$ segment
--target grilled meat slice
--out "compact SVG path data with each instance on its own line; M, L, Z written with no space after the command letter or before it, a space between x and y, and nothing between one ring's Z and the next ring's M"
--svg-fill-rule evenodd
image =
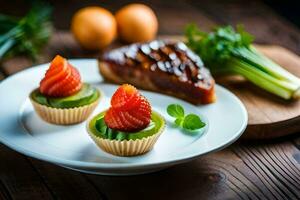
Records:
M141 88L171 95L188 101L194 104L205 104L214 102L215 98L214 86L215 82L208 69L205 68L199 56L194 53L182 42L173 42L156 40L148 43L140 43L134 44L113 50L108 52L103 55L99 62L99 66L100 72L106 80L112 82L120 84L125 83L129 83Z

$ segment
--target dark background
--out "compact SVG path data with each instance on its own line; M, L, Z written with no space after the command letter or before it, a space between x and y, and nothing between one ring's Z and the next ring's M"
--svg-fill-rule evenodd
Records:
M166 16L169 12L177 10L178 2L184 2L186 6L196 7L195 8L205 9L206 4L219 4L220 7L225 4L230 7L234 8L235 4L240 3L249 4L249 6L255 6L262 3L267 6L271 7L274 11L286 18L289 21L300 27L300 15L298 3L297 1L287 0L282 1L276 0L246 0L242 1L230 0L163 0L138 1L122 0L117 1L113 0L107 1L99 0L47 0L54 8L53 16L55 27L59 29L68 29L69 27L71 18L75 11L82 7L91 5L104 7L108 9L112 12L116 11L124 5L131 3L137 3L139 2L144 3L153 8L159 19ZM31 1L17 0L0 0L0 12L8 14L23 15L30 6ZM169 26L162 21L160 21L160 33L169 34L179 34L183 31L177 26ZM180 27L189 22L193 21L193 17L190 13L186 13L184 7L182 7L182 12L178 13L177 20ZM221 8L220 10L213 12L224 12ZM251 15L247 17L255 17ZM206 12L212 12L211 10ZM248 16L248 13L244 14ZM201 24L201 22L195 22Z

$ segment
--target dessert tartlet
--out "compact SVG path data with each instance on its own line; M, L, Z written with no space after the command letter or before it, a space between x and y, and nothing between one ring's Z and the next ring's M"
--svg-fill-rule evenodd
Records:
M41 80L39 88L33 90L30 94L30 99L35 110L40 117L45 121L53 124L66 125L79 123L87 119L96 107L98 105L101 95L100 91L87 83L82 83L80 75L77 69L68 63L66 59L58 55L53 60L43 79Z
M136 88L125 83L124 85L120 86L114 94L111 100L111 106L109 109L98 114L92 118L87 123L87 131L96 144L103 150L109 153L119 156L134 156L146 153L151 150L164 129L165 125L165 120L159 113L152 111L151 106L147 99L139 93Z

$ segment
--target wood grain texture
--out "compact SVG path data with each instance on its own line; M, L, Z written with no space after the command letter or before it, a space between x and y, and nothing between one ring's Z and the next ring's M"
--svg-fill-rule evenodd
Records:
M0 145L0 158L1 162L0 167L0 189L2 188L1 192L2 196L6 196L12 199L53 199L53 196L44 183L40 178L39 174L32 168L32 166L26 157L19 154L9 149L3 145Z
M194 22L203 27L207 30L216 23L201 12L199 12L197 8L184 1L178 0L163 0L165 1L157 0L139 0L138 3L145 3L153 9L155 13L158 17L159 25L159 34L180 34L184 28L187 23ZM86 6L96 6L94 5L102 6L114 13L123 6L130 3L134 2L130 0L124 0L116 2L112 1L100 0L88 0L84 1L80 0L69 0L68 9L65 8L60 1L50 0L54 7L54 22L56 27L64 30L69 29L72 16L79 8Z
M126 177L119 177L97 176L88 175L89 178L98 186L100 190L105 191L108 199L183 199L207 199L208 196L211 199L238 199L239 195L227 185L227 177L218 167L216 170L216 166L212 167L198 160L155 173L143 175Z
M246 145L237 144L226 150L202 157L194 161L167 169L156 173L129 177L117 177L99 176L87 175L96 184L100 190L105 191L108 199L271 199L296 199L300 197L299 191L299 180L300 166L296 160L287 158L293 158L293 154L299 154L298 150L287 143L272 145ZM117 193L115 188L119 188Z
M195 0L188 0L191 4L197 7L199 11L209 15L211 19L215 21L219 24L229 24L234 26L238 24L243 24L246 30L255 36L255 42L262 44L273 44L277 45L282 46L296 53L296 54L300 54L300 32L298 28L277 14L271 9L261 1L257 0L248 1L246 2L242 0L229 0L225 1L221 0L212 0L214 1L206 0L199 1Z
M40 161L34 159L30 159L34 167L39 174L42 178L49 189L56 199L73 199L88 200L99 199L97 200L105 199L104 195L94 187L84 175L78 172L73 171L56 166Z
M252 171L260 181L262 184L259 188L265 187L263 191L268 191L270 195L271 193L272 199L296 199L300 197L299 182L300 165L293 159L286 159L286 157L292 157L294 153L299 154L299 152L296 148L286 144L282 143L282 144L265 145L247 146L236 146L232 149L235 154L242 158L249 171ZM286 146L290 149L285 149Z

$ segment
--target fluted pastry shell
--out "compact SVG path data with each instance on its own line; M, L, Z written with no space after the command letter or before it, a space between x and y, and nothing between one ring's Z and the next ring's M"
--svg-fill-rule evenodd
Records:
M84 121L89 117L96 107L100 101L101 95L100 96L96 101L95 101L87 105L71 108L55 108L47 106L40 104L32 99L30 98L32 104L37 114L45 121L54 124L61 125L65 125L76 124Z
M87 125L87 132L88 132L90 136L97 145L100 148L106 152L117 156L134 156L144 154L148 152L153 149L154 146L159 137L162 133L165 127L165 120L162 125L156 133L150 136L139 139L131 140L133 139L127 140L113 140L102 138L97 136L90 130L89 125L91 120L88 120ZM163 117L157 113L156 114L158 115L163 119Z

